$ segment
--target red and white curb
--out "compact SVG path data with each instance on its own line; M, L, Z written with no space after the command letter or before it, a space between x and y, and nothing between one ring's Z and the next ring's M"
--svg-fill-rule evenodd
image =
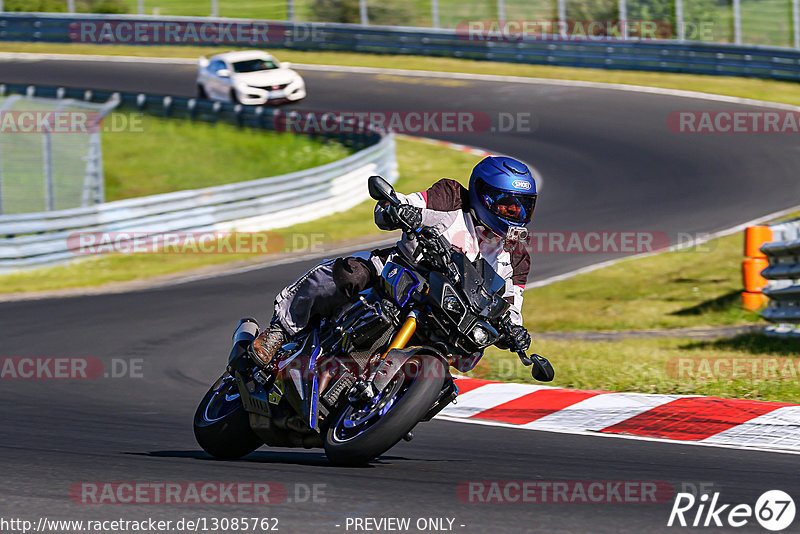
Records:
M760 449L800 453L800 405L795 404L697 396L647 394L565 389L546 386L495 382L477 379L459 378L456 383L460 391L456 404L451 404L439 414L444 419L527 429L574 433L596 433L600 435L676 441L685 443Z

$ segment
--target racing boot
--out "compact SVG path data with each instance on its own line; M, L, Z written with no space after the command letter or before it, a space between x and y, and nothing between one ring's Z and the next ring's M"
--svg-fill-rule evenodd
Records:
M269 369L274 358L279 349L285 341L287 337L285 331L276 323L272 323L270 327L259 334L253 341L248 350L248 354L251 360L259 367L266 370Z

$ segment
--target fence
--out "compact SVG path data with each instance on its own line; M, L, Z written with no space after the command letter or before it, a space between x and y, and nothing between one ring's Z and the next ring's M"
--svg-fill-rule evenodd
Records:
M612 40L598 41L584 40L500 39L472 39L461 31L449 29L402 28L319 23L297 24L206 19L85 15L18 14L0 14L0 41L67 42L93 42L139 44L197 44L314 50L423 55L547 65L743 76L796 81L800 79L800 50L787 48L744 46L691 42ZM252 28L254 24L263 24L269 28L250 32L247 38L227 37L222 28ZM216 28L207 38L202 38L204 25ZM174 29L172 33L164 31L167 24Z
M771 225L772 239L761 247L761 251L767 256L768 267L760 274L769 281L762 291L770 299L768 307L762 312L762 317L774 325L767 328L767 334L800 337L800 218L782 223Z
M113 97L101 105L67 98L49 99L14 94L8 97L0 97L0 214L21 213L78 207L103 202L103 178L102 155L99 123L118 103Z
M800 11L797 0L506 0L373 0L266 0L256 3L243 3L237 0L172 1L154 0L119 0L104 3L103 10L115 9L120 13L133 13L166 16L225 17L291 21L332 22L441 28L455 28L477 20L553 22L565 25L577 21L657 21L660 25L672 28L671 37L678 40L688 40L800 47ZM76 12L75 0L51 0L49 9ZM15 2L17 10L27 4ZM43 4L31 2L31 7ZM85 3L76 6L85 9Z
M81 208L15 215L0 215L0 271L60 262L75 258L80 243L74 236L89 233L115 233L117 241L132 240L172 232L249 232L287 226L315 219L334 212L345 210L367 199L366 179L371 175L380 174L393 183L397 176L394 136L365 125L359 129L326 135L338 137L358 151L344 159L319 167L289 174L195 190L190 190L111 202ZM134 106L146 112L172 117L189 117L197 120L224 121L251 127L274 129L284 115L278 110L208 102L164 96L0 85L0 95L22 93L73 98L81 97L85 101L117 99L122 107Z

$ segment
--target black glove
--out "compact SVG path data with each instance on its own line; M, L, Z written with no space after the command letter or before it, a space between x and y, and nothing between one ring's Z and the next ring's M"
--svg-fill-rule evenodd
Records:
M531 342L531 337L527 329L520 325L512 325L510 334L512 339L508 340L509 348L515 352L525 352L529 349Z
M393 228L401 228L410 227L415 229L420 227L422 223L422 214L420 209L408 204L402 204L397 208L390 206L385 209L385 219Z

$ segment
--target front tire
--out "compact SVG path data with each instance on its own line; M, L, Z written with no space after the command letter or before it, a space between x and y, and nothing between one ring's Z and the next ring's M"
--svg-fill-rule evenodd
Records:
M396 375L385 389L378 394L382 397L374 407L357 410L345 400L332 419L333 422L326 433L325 448L326 455L333 464L348 466L363 465L387 451L411 431L427 413L436 400L442 388L446 373L445 364L436 356L418 355L409 359L403 367L404 371L416 367L416 373L412 376L406 376L401 372Z
M263 441L253 432L249 424L249 418L243 407L235 379L226 372L206 394L198 407L194 417L194 432L197 442L208 454L221 459L234 459L242 457L252 452L262 445Z
M208 100L209 98L204 86L202 84L198 84L197 87L197 98L201 100Z

